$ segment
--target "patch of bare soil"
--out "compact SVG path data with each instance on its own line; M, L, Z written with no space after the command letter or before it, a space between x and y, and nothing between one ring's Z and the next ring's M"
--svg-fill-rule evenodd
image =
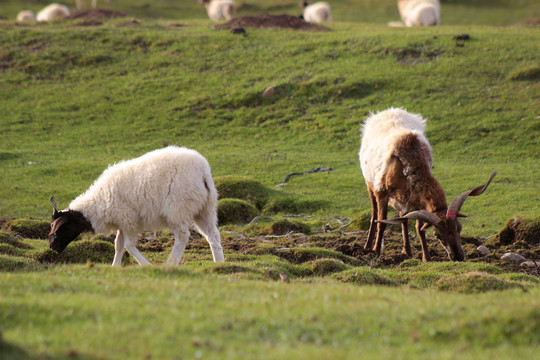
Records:
M241 27L266 28L283 28L296 30L317 31L329 31L329 28L319 25L307 22L295 16L284 14L279 15L261 14L254 16L247 16L235 18L223 24L216 25L215 29L231 29Z
M67 19L65 20L80 19L103 18L109 19L123 17L127 17L129 14L108 9L95 8L95 9L77 11L63 19Z

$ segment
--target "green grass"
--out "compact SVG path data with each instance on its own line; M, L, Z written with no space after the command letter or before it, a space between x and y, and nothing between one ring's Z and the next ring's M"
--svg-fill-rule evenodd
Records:
M539 171L539 27L523 25L526 20L540 17L535 1L443 1L443 27L423 29L388 29L385 22L399 19L394 1L355 0L332 2L334 20L331 32L320 33L248 29L246 38L215 30L197 1L113 1L104 7L124 11L142 20L139 25L122 18L98 26L78 27L77 21L19 25L9 20L0 23L0 219L35 218L14 223L27 226L51 219L49 196L54 194L61 208L86 189L108 165L172 143L195 148L208 158L215 178L245 180L237 196L231 187L222 190L254 203L264 214L302 213L310 226L319 229L337 218L357 216L357 228L370 205L358 164L361 121L371 112L398 105L429 118L427 134L434 151L434 172L450 198L485 181L493 169L499 173L486 193L465 203L464 235L482 237L495 234L515 215L538 219ZM137 267L132 257L124 258L125 268L110 268L111 245L96 237L71 244L62 258L48 252L48 241L16 238L8 224L0 236L0 359L260 358L300 359L307 358L445 359L535 358L540 344L539 278L515 273L478 261L424 264L412 259L391 268L367 257L354 258L330 249L281 246L278 239L259 245L226 251L227 262L213 265L207 245L187 249L181 267ZM239 1L239 16L263 12L299 14L296 1L273 0L264 3ZM277 219L265 219L248 227L222 226L223 243L235 241L237 230L256 237ZM13 19L21 8L39 9L47 2L0 0L0 14ZM317 167L333 167L332 171L294 176L278 187L287 174ZM141 250L153 264L162 264L170 253ZM472 37L461 47L451 38L464 32ZM274 85L274 97L262 98L263 90Z
M296 32L285 30L248 30L248 37L236 37L225 31L212 30L202 23L193 22L172 30L163 22L145 20L141 26L124 25L121 19L94 28L71 27L58 23L19 28L5 22L0 38L3 45L0 57L3 69L0 104L4 112L1 124L0 157L3 175L0 179L0 216L47 218L50 211L49 195L54 194L62 207L87 188L108 164L172 143L195 148L209 159L214 176L232 175L254 179L273 189L289 173L319 167L333 167L334 171L294 177L280 190L322 204L312 213L318 217L353 216L370 207L357 159L361 122L369 112L399 105L429 118L428 135L434 151L434 171L450 198L485 181L493 169L499 173L486 195L468 200L463 209L471 218L464 221L464 233L477 236L493 235L513 214L538 215L538 170L538 82L533 79L512 80L517 70L540 66L536 54L540 33L537 28L447 27L424 29L393 29L380 25L333 24L334 31L326 33ZM473 38L462 47L457 47L452 36L467 31ZM279 89L275 98L261 99L262 91L271 84Z
M454 358L474 359L531 357L536 353L540 338L539 289L535 288L527 292L517 289L471 296L409 289L346 285L324 280L288 283L252 281L221 275L199 275L190 265L179 268L135 268L115 269L105 266L70 266L54 268L44 273L6 274L0 278L0 318L2 325L4 355L19 354L19 358L67 358L75 356L82 358L185 358L189 357L224 358L367 358L388 359L397 357L407 359ZM36 297L27 297L29 291Z

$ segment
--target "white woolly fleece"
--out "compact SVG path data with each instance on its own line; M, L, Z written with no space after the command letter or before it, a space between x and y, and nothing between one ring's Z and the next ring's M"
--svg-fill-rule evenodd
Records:
M427 26L438 25L440 22L440 4L438 0L399 0L398 5L399 11L403 21L407 27L420 26Z
M361 169L365 180L373 185L375 190L378 191L382 188L382 180L387 171L389 162L394 150L397 141L405 135L412 133L417 135L419 139L431 149L427 140L424 135L426 124L426 120L417 114L412 114L401 108L391 108L371 115L365 121L363 127L363 133L360 151L359 153Z
M194 150L172 146L150 152L140 157L115 164L106 169L87 191L72 201L68 208L82 212L91 223L94 230L98 233L109 234L119 229L128 232L138 233L144 231L157 230L167 226L171 228L189 227L193 222L193 218L206 209L216 212L218 195L212 179L210 166L205 158Z
M234 15L235 11L235 5L234 0L211 0L210 3L206 4L207 13L209 17L212 21L218 21L222 19L222 18L228 21L232 19Z
M37 13L36 21L49 21L58 18L62 18L70 15L70 11L67 6L56 3L52 3L47 6Z
M306 6L303 13L304 20L308 22L312 22L316 23L323 22L330 22L332 21L330 5L325 2L319 2Z

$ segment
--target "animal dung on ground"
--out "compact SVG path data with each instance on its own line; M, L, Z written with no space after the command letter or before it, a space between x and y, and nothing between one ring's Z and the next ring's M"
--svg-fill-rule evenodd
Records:
M246 32L244 28L240 27L235 27L231 29L231 33L234 34L246 34Z

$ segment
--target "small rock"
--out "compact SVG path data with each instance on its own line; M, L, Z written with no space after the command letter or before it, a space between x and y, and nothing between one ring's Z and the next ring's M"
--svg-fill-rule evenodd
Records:
M490 254L490 250L486 247L483 245L481 245L477 247L477 251L481 253L481 254L485 256L486 255Z
M267 98L272 97L275 91L275 88L273 86L269 86L263 93L262 96L263 98Z
M531 261L525 261L521 263L520 266L523 267L535 268L539 266L535 263L537 262Z
M501 260L507 261L511 261L520 263L526 261L526 259L522 256L518 254L514 253L505 253L505 254L501 256Z

